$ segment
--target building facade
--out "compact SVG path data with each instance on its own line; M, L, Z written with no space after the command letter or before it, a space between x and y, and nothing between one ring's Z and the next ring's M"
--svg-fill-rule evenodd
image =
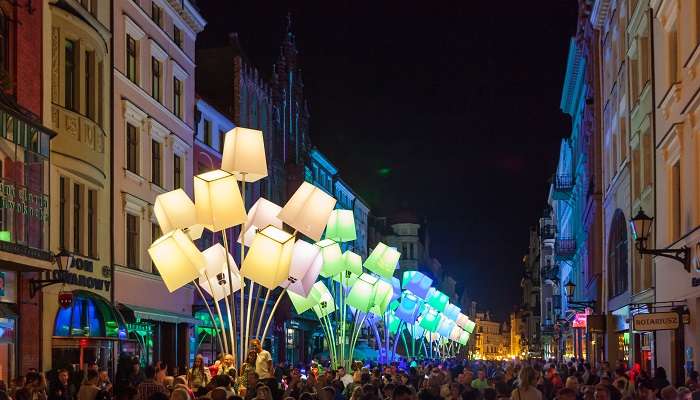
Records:
M110 220L112 202L111 191L111 133L110 86L112 47L111 42L111 11L107 3L69 1L44 3L43 11L45 16L43 37L44 71L43 108L50 111L50 125L58 134L51 144L50 186L51 190L51 252L64 250L73 254L74 260L66 276L66 284L50 285L43 290L42 353L42 370L70 366L84 370L86 362L94 363L113 372L120 344L125 337L125 327L111 303L115 292L111 264L112 239ZM67 307L59 307L59 296L72 296L72 301ZM52 271L51 277L58 278L58 271Z
M113 187L112 194L113 209L112 218L115 304L119 304L130 328L130 339L137 341L143 364L161 360L174 369L191 364L190 341L196 321L192 317L193 287L187 286L172 293L168 292L147 254L147 247L161 234L153 212L153 205L157 195L180 188L192 196L192 181L194 160L193 143L195 127L195 45L197 34L203 30L206 23L191 1L159 0L140 1L118 0L112 2L114 19L113 32L114 63L111 70L114 91L112 95L114 123L112 166Z

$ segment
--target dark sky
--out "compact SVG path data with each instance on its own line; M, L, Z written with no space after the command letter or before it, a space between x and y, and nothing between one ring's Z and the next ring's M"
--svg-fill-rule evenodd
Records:
M490 309L502 318L519 301L521 260L528 247L528 228L535 225L545 205L548 179L555 167L560 139L569 135L570 121L559 109L569 38L575 32L577 5L576 0L550 0L543 4L521 0L441 1L338 0L330 1L243 1L199 0L199 6L209 25L198 39L198 46L209 47L225 41L227 32L238 32L247 53L262 71L269 71L279 52L286 25L286 14L291 12L301 58L305 86L311 110L311 136L313 143L333 161L343 177L380 215L399 207L410 207L428 219L433 253L483 309Z

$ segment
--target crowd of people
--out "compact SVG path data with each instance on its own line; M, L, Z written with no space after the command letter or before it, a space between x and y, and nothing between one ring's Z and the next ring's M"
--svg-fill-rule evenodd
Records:
M270 353L263 349L259 341L254 340L245 361L238 371L231 354L222 355L214 364L207 366L203 357L198 355L190 369L178 376L169 376L165 365L158 363L141 368L137 360L125 358L116 371L114 383L109 380L108 371L90 368L80 374L82 378L77 383L71 371L60 369L45 376L34 370L13 381L10 387L0 386L0 400L270 400L536 400L700 400L700 383L697 372L691 371L685 386L675 387L670 383L663 368L659 367L650 375L637 365L630 369L623 362L613 368L606 361L595 367L579 359L566 362L522 361L503 362L458 360L402 361L383 366L356 362L348 372L342 365L336 369L314 362L306 369L299 366L273 365Z

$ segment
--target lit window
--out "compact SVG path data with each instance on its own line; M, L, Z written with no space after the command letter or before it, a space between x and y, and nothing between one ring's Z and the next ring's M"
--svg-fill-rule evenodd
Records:
M131 124L127 123L127 144L126 148L127 154L127 170L137 174L139 173L139 133L137 128Z
M126 258L127 266L133 268L138 268L139 264L139 217L131 214L126 214Z
M135 39L129 35L127 35L126 44L127 51L127 55L126 74L128 79L137 84L137 44Z

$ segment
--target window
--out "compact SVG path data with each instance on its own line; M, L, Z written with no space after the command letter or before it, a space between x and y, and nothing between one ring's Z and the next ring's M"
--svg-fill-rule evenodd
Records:
M152 140L152 146L151 144L152 154L151 158L152 162L151 168L152 174L152 183L162 187L162 173L161 169L162 155L162 144L155 140Z
M626 292L628 285L628 252L627 225L624 214L620 209L617 209L614 214L610 228L609 242L608 269L609 281L608 279L610 299Z
M174 180L173 185L174 189L182 188L182 157L176 154L173 160L173 178Z
M85 115L89 118L94 120L95 118L95 55L94 51L85 51L85 81L84 85L85 93Z
M126 214L126 258L127 266L129 267L138 269L139 265L139 217L131 214Z
M74 253L78 254L82 254L83 249L82 244L82 220L81 216L82 210L82 185L75 183L73 186L73 245Z
M70 110L77 111L78 102L77 97L77 74L78 70L76 67L77 46L75 41L71 40L66 40L64 49L65 61L64 69L65 69L64 89L65 93L65 107Z
M671 190L672 204L672 227L673 231L672 240L678 240L681 236L681 192L681 178L680 161L676 161L672 168L672 173L671 171L672 178L671 182L672 186Z
M161 62L153 56L152 59L152 97L160 102L161 100L161 78L162 74L161 67Z
M219 133L219 149L222 154L224 150L225 139L226 135L226 132L222 130L220 130Z
M173 113L179 117L181 117L182 105L182 81L175 77L173 80Z
M174 25L173 28L173 40L178 47L182 48L183 40L182 36L182 32L178 27Z
M139 174L139 133L137 128L131 124L127 123L127 170L128 170L134 173Z
M151 4L151 19L160 27L162 27L162 9L154 2L156 1L152 1Z
M677 28L669 32L668 41L669 41L668 48L668 65L669 87L675 83L678 79L678 72L679 64L678 60L679 56L678 35Z
M88 247L88 256L92 258L97 258L97 194L96 190L88 190L88 198L87 221L87 225L88 233L87 231Z
M59 186L59 201L60 205L59 212L59 246L61 250L67 250L67 245L66 241L67 235L67 225L68 189L68 179L62 176L61 175Z
M210 146L212 145L211 141L212 137L211 133L211 123L208 119L203 119L203 140L204 144Z
M81 4L91 15L96 16L97 16L97 0L81 0Z
M129 35L127 35L126 45L127 51L127 57L126 74L128 79L137 84L137 45L135 39Z
M627 158L628 145L629 145L627 138L627 134L626 119L625 117L619 119L620 139L620 153L621 151L620 163L623 163Z
M162 237L162 232L158 223L152 223L151 228L151 242L155 242L161 235ZM155 263L152 262L152 271L155 275L160 273L156 267Z

